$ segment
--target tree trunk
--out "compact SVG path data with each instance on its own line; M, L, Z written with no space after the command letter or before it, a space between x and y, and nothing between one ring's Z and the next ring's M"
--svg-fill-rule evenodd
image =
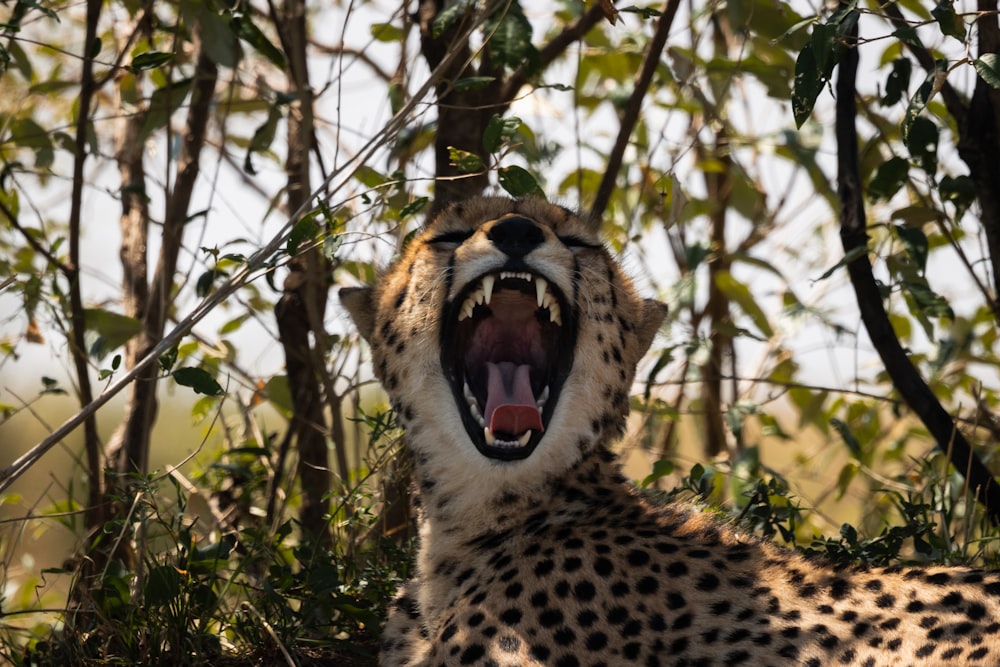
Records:
M326 310L330 268L319 249L311 247L304 249L290 261L283 295L274 308L280 337L285 356L287 377L293 400L294 411L291 428L298 455L297 474L302 490L300 521L304 535L320 544L329 543L330 537L327 522L329 507L328 497L331 486L327 440L329 432L325 413L321 377L326 371L323 351L326 337L323 321ZM306 61L308 38L306 26L306 8L304 0L289 0L280 7L281 17L275 22L282 28L282 41L289 62L290 90L298 102L290 107L288 119L287 209L295 213L307 202L311 192L309 153L313 142L313 102ZM342 451L345 443L334 443ZM348 470L338 471L346 477Z

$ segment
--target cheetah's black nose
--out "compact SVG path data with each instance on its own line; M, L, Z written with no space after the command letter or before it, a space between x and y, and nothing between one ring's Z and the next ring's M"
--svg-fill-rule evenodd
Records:
M512 216L499 221L488 231L487 236L495 246L510 257L523 257L544 241L544 236L542 231L536 223L524 217Z

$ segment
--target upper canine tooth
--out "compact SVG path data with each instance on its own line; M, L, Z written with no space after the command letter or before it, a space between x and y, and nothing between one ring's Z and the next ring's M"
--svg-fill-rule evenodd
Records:
M482 282L482 286L483 301L486 305L490 305L495 282L495 276L491 275L483 276Z
M544 302L544 298L546 295L548 284L544 278L538 277L535 283L537 306L542 307Z

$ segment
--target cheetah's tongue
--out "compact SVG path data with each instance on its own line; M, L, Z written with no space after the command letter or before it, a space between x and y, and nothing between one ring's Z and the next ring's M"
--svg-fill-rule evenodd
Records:
M511 362L487 363L488 381L486 406L484 415L491 432L518 436L529 430L543 431L540 413L530 383L530 365L525 364L519 365Z

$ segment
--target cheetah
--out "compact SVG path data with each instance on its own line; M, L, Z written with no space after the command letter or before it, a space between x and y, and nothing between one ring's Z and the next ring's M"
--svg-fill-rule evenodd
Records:
M484 197L451 206L430 222L374 287L342 288L340 299L370 346L376 374L390 397L413 455L419 535L416 576L402 587L384 627L380 660L386 666L490 665L495 666L701 665L796 666L1000 665L1000 573L948 567L835 567L743 533L703 512L682 504L653 505L625 480L610 446L623 434L635 368L665 318L665 305L641 297L601 241L596 223L543 200Z

